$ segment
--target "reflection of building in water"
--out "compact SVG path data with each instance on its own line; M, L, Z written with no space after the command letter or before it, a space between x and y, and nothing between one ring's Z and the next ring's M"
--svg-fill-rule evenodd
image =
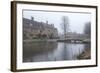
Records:
M58 33L57 28L54 27L54 24L48 24L48 21L45 22L47 23L35 21L33 16L32 18L31 16L31 20L26 18L23 18L23 29L24 39L28 39L41 38L52 38L50 39L55 38L59 37L58 36Z
M54 55L50 53L54 53L54 52L57 48L58 47L58 43L53 41L44 42L46 41L42 42L44 41L38 42L32 41L34 42L24 42L23 49L24 47L23 52L23 62L32 62L37 61L35 62L42 61L46 61L53 60L54 61L53 56ZM50 56L50 54L51 54L51 55ZM49 56L49 57L48 58L48 56Z

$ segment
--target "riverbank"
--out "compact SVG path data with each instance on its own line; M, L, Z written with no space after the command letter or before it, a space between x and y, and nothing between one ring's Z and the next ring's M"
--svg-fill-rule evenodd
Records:
M62 42L69 43L73 43L77 44L80 43L81 44L86 43L90 43L90 41L80 41L68 40L55 39L26 39L28 40L23 40L23 42Z
M49 43L49 41L53 42L51 41L56 42L58 40L56 39L32 39L30 40L23 40L23 42L36 42L34 41L39 42L44 42L48 41Z
M91 57L91 51L88 47L87 49L84 49L86 50L82 52L77 58L81 60L82 59L90 59Z

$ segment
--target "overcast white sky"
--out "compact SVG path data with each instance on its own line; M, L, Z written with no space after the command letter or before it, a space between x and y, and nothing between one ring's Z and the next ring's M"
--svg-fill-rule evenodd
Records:
M26 18L31 19L31 16L35 17L34 18L34 20L42 22L40 21L45 22L46 22L47 19L48 21L48 23L51 24L53 23L56 28L57 28L59 33L61 33L62 32L61 25L60 25L62 22L61 18L62 20L62 16L68 16L69 20L70 31L79 33L83 33L84 28L84 24L87 22L91 21L91 14L87 13L78 13L64 12L54 12L40 11L34 11L24 10L23 13L23 17Z

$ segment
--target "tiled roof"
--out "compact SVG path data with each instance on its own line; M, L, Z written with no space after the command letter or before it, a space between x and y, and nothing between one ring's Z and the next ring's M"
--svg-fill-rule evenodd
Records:
M53 29L51 28L55 29L57 28L54 28L52 24L47 24L43 22L40 22L32 20L25 18L23 18L23 24L24 28L31 28L35 30L35 29L39 29L43 30L44 28ZM32 25L33 26L30 25L31 23Z

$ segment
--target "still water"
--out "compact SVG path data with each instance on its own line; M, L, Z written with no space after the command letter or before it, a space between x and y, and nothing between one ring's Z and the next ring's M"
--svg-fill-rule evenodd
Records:
M77 58L87 47L88 49L90 45L88 44L81 44L83 43L79 44L70 43L58 42L24 42L23 45L23 62L35 62L50 61L56 61L71 60L76 60L79 58Z

